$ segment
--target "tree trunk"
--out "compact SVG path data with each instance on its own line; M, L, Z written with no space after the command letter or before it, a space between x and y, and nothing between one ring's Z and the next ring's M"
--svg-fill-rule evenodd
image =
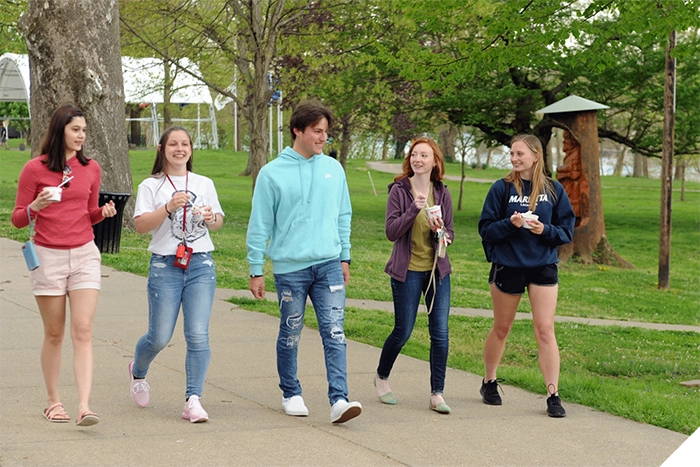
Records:
M395 136L395 153L394 158L397 159L401 159L401 160L405 157L404 151L406 144L409 140L408 138Z
M172 92L172 87L175 76L173 76L170 63L164 60L163 63L164 70L163 93L163 131L172 126L171 105L170 107ZM166 52L167 54L167 47Z
M255 77L252 84L252 95L244 111L245 116L248 121L250 132L250 154L247 168L244 174L252 177L252 188L254 192L255 185L259 171L267 163L268 146L269 142L268 129L268 104L271 94L267 85L266 70L263 63L258 63L257 61L264 62L264 57L258 55L254 69Z
M489 148L487 158L486 165L487 169L489 167L491 167L493 154L496 150L496 148Z
M439 132L439 139L440 147L443 153L444 159L446 163L452 163L455 159L455 149L459 128L458 126L451 124L447 124L446 128Z
M568 261L572 256L585 263L593 263L612 264L625 267L633 266L614 252L607 241L603 210L598 144L597 121L597 111L585 111L567 113L551 114L552 118L562 123L563 128L567 128L580 145L582 172L584 178L588 185L588 195L580 198L585 205L581 209L587 213L587 222L583 222L575 228L573 242L559 247L559 257L561 261Z
M466 157L463 156L466 151L464 151L461 162L461 170L460 185L458 205L458 211L462 211L463 196L464 190L464 185L466 176L466 172L465 168L466 166Z
M237 112L235 120L236 124L236 130L235 151L242 151L242 121L241 117L240 106L234 106L234 112Z
M132 120L134 121L129 122L130 142L135 148L141 145L141 122L137 120ZM129 110L129 115L131 119L139 119L141 115L141 110L138 104L129 104L127 106Z
M346 168L347 158L350 150L352 134L352 125L350 116L344 116L341 122L341 143L340 154L338 155L338 159L344 169Z
M648 173L647 158L644 156L635 153L634 156L633 177L638 178L648 178Z
M618 151L618 155L616 163L614 170L613 175L618 177L622 175L624 167L625 159L627 153L628 147L624 145L621 145Z
M384 135L383 139L382 148L382 153L381 160L386 161L387 159L389 144L389 135L387 134L388 135Z
M40 144L52 113L61 105L71 102L84 112L89 131L84 147L86 155L95 159L102 166L102 191L133 193L126 132L124 93L121 60L118 2L95 2L91 0L73 0L69 2L48 2L40 0L28 0L26 13L21 17L20 26L27 42L31 82L31 138L32 156L39 156ZM134 200L131 196L124 212L124 225L132 226Z
M685 185L686 177L685 179L686 167L687 163L685 157L677 157L677 163L674 169L674 180L681 181L681 188L680 201L685 201Z
M676 159L676 163L674 166L674 180L678 181L682 181L684 179L685 173L686 162L684 156L677 156Z

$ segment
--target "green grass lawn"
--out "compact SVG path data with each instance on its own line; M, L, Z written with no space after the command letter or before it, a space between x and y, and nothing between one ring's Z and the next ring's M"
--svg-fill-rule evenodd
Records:
M700 325L700 183L688 183L683 203L678 188L674 189L670 290L657 289L660 198L660 181L647 179L603 177L602 182L607 238L618 253L636 266L634 270L573 263L561 264L558 315L666 323ZM556 323L562 355L561 393L565 401L578 402L598 409L689 434L700 425L700 390L681 387L678 382L700 378L700 335L688 333ZM364 160L349 160L347 173L353 206L352 277L348 297L392 301L388 276L382 272L392 246L383 233L387 184L394 178L391 174L372 172L370 180ZM248 289L245 235L250 208L251 178L238 176L246 166L247 154L222 151L195 151L194 170L213 179L226 215L224 228L212 234L220 288ZM487 280L488 270L477 231L478 218L489 184L466 182L462 202L463 210L455 212L455 241L449 250L452 266L452 306L480 308L491 308ZM530 321L515 323L499 374L511 384L544 393L536 357L536 347ZM451 333L450 366L481 374L483 342L490 325L489 319L454 316L450 318ZM24 241L28 231L13 228L10 222L19 171L28 158L29 152L7 151L0 153L0 235ZM381 346L391 328L393 317L381 311L348 309L346 331L350 339ZM123 232L120 254L103 254L105 265L143 275L147 274L149 236ZM136 185L148 176L156 152L152 150L130 152L133 177ZM428 359L427 323L420 318L413 336L404 353L423 359ZM498 169L476 170L467 167L467 177L497 179L507 172ZM276 304L250 301L246 308L275 313ZM449 181L455 207L459 196L459 182ZM266 289L274 290L270 267L266 265ZM462 172L458 163L447 167L448 174L458 175ZM519 311L529 312L529 304L523 299ZM372 180L378 193L374 197Z

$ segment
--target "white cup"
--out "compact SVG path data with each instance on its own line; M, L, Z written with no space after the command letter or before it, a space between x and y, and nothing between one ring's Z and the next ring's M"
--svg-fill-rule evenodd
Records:
M528 225L527 221L533 221L538 220L539 216L530 212L525 212L527 213L522 213L521 216L525 222L524 221L523 227L527 229L531 229L533 228L529 223Z
M442 217L441 205L435 205L430 207L426 207L426 211L429 219L433 219L438 217Z
M62 188L60 187L45 187L45 190L51 193L51 197L47 199L50 201L61 201L62 193Z
M193 221L196 222L202 222L204 219L205 206L193 206L191 211L193 216Z

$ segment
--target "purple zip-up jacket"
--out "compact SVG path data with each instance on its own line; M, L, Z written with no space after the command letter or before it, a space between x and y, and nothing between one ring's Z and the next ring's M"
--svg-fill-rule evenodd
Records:
M411 256L411 231L416 217L421 211L415 206L409 177L405 177L388 185L389 195L387 202L385 224L385 230L387 238L394 243L393 250L384 271L393 278L401 282L405 281ZM433 183L434 189L433 193L435 204L441 206L445 229L451 241L454 241L452 199L449 191L443 183L439 181ZM447 253L444 258L438 258L436 266L440 280L451 273L451 267ZM433 234L431 240L434 249L437 249L437 236Z

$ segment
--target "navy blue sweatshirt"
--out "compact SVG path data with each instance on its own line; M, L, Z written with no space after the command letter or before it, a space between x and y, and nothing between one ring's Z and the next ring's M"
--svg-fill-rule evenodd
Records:
M510 216L516 211L523 213L529 210L530 181L523 179L523 197L519 196L515 187L511 182L505 218L501 218L502 202L506 185L501 178L491 186L484 203L478 227L481 237L491 245L491 258L493 263L510 267L540 267L558 262L558 246L572 241L574 229L575 215L563 186L558 181L553 180L556 197L553 201L547 192L540 195L534 213L540 216L538 220L544 224L544 232L539 236L524 228L517 228L510 222Z

